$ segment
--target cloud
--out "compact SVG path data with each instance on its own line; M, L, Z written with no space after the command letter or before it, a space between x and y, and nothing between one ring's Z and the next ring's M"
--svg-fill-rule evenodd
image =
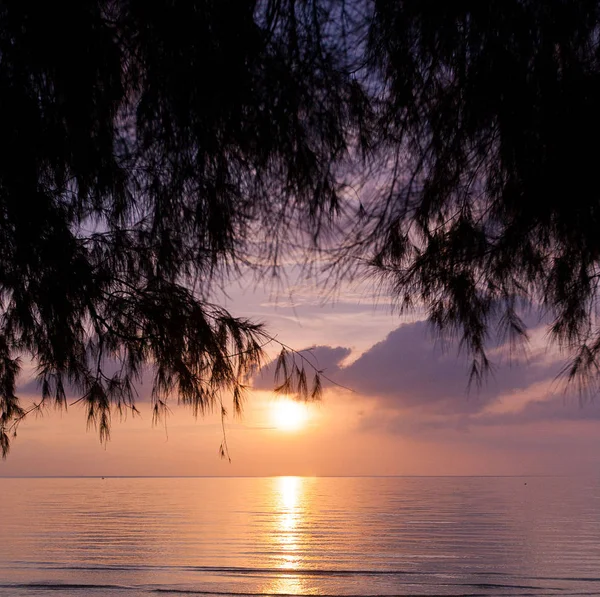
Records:
M592 424L597 426L600 421L600 402L583 402L573 396L553 396L549 398L529 401L522 408L506 412L444 413L424 413L407 410L375 409L360 420L359 430L369 432L383 432L387 434L413 436L421 438L447 436L449 432L464 434L477 430L480 439L486 440L486 435L492 428L501 429L530 429L542 425L546 427L546 433L532 435L531 439L547 437L548 425L559 425L562 430L568 425L575 426L585 424Z
M375 344L350 365L344 367L340 364L350 353L350 349L342 347L317 346L301 353L336 382L351 388L361 394L376 398L388 406L400 408L422 406L429 404L442 408L452 402L452 412L479 410L483 404L507 392L513 392L554 376L558 370L557 364L540 352L530 356L526 363L502 364L492 375L481 391L468 394L468 357L458 354L457 343L451 343L443 350L432 340L428 324L422 321L418 321L400 326L379 343ZM271 363L263 369L254 387L263 389L271 387L275 364Z
M474 426L515 425L543 421L600 419L600 408L593 403L580 409L578 402L557 394L558 386L554 381L562 366L557 355L535 348L526 360L520 358L514 363L501 362L481 389L468 391L468 356L458 354L458 343L449 342L443 349L434 341L427 322L418 321L402 325L390 333L381 341L373 345L350 364L346 364L353 351L349 347L320 345L300 351L301 357L295 356L298 363L304 362L310 384L311 365L336 383L352 389L360 397L367 399L365 416L361 418L361 428L379 428L391 433L399 433L446 428L466 430ZM271 362L262 369L253 381L253 388L260 390L272 390L274 386L275 363ZM136 384L140 402L148 399L152 385L152 372L148 369L144 371L143 384ZM20 385L20 394L38 394L40 388L33 378ZM67 387L68 399L80 396ZM503 345L494 347L494 354L502 353ZM325 379L324 386L332 390L336 387ZM110 372L117 369L117 365L108 364Z
M410 407L432 405L437 411L452 412L471 412L480 410L488 403L506 393L524 389L535 383L555 376L558 370L557 363L547 359L543 351L530 355L526 362L501 363L481 389L468 392L469 361L467 356L458 354L458 343L450 343L443 349L433 341L427 323L421 321L401 326L391 333L381 342L375 345L351 365L340 372L342 383L366 395L375 396L389 407Z
M340 375L342 371L340 364L343 360L351 354L351 349L346 347L317 346L301 350L297 355L288 357L289 362L295 361L299 367L304 364L307 375L310 377L312 369L322 371L325 376L336 381ZM272 361L263 367L253 381L253 388L261 390L272 390L275 384L275 378L276 362Z
M435 343L426 323L420 321L402 325L347 366L342 365L351 349L343 347L317 346L304 353L316 366L337 383L350 388L371 402L373 411L361 418L361 429L378 429L393 433L415 433L427 430L454 429L465 431L474 426L514 425L548 421L600 420L600 405L591 404L582 408L576 398L563 395L556 380L562 364L557 354L549 353L543 348L533 348L527 358L501 362L481 389L468 391L468 356L458 354L457 343L450 343L443 349ZM273 387L274 362L265 367L255 382L255 387L266 390ZM499 355L506 346L498 345L494 352Z
M153 384L154 372L152 366L143 366L141 372L141 379L134 381L133 385L138 395L135 401L140 402L149 400ZM33 370L26 373L19 381L17 389L17 395L32 396L41 397L41 386ZM103 366L103 371L106 376L111 377L121 370L121 364L113 359L105 359ZM81 391L65 379L64 382L64 388L67 400L73 400L81 397Z
M542 422L569 421L575 422L582 421L600 421L600 404L596 401L586 401L580 400L573 396L555 396L547 400L533 400L525 404L523 408L517 411L494 413L483 413L476 417L472 417L464 422L470 425L489 426L523 424L528 424Z

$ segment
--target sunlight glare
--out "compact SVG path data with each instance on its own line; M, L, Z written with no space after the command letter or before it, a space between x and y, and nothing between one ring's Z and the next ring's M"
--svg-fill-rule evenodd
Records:
M307 405L286 398L277 400L272 403L271 412L272 422L277 429L285 431L296 431L304 427L308 419Z

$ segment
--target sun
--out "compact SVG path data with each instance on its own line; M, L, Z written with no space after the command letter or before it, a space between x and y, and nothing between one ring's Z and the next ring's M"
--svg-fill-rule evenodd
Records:
M271 404L271 419L273 424L277 429L285 431L296 431L304 427L308 419L308 413L306 405L287 398L278 399Z

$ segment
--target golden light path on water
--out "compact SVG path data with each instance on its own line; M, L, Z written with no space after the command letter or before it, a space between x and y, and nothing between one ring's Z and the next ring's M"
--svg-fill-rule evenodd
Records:
M302 562L299 553L301 546L300 528L304 520L304 506L303 501L306 478L289 476L274 478L273 505L273 511L278 513L272 539L281 554L280 559L281 575L271 581L264 591L270 593L293 594L306 593L304 577L293 573L302 568Z
M272 477L264 478L158 478L0 479L3 515L0 520L0 597L54 597L68 586L82 587L76 593L115 595L126 585L136 597L152 593L236 595L538 595L600 595L600 508L600 482L595 478L534 477L426 478L358 478Z

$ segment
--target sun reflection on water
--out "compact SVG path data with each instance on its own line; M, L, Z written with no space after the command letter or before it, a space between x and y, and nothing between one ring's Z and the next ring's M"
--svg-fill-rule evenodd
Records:
M298 477L280 477L278 480L278 502L277 506L278 517L277 534L280 550L283 552L282 557L282 567L289 570L297 569L299 566L299 558L296 553L299 547L299 537L297 528L301 518L301 514L298 502L302 483L302 479Z
M304 579L300 576L292 574L302 568L302 560L301 553L304 547L303 543L302 524L305 518L303 496L305 489L304 484L305 480L300 477L279 477L274 480L273 496L274 530L272 540L279 554L280 566L283 574L272 580L269 586L265 588L266 592L296 594L304 592Z
M280 504L286 509L291 510L297 507L302 481L302 477L286 477L277 477Z

